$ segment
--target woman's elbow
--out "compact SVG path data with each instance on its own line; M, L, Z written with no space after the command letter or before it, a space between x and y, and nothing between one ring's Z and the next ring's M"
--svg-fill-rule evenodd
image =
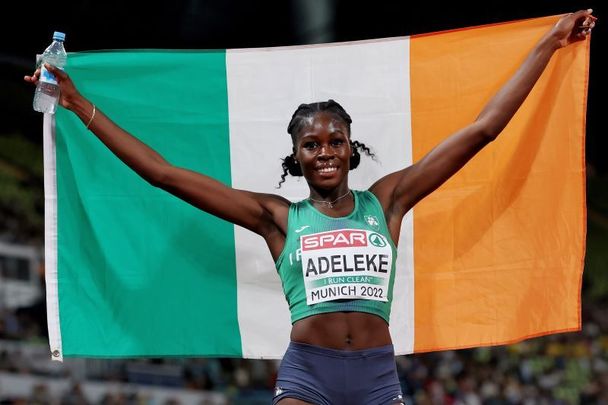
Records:
M504 129L505 125L501 125L494 123L489 120L480 120L476 122L478 132L480 136L484 141L488 143L493 141L499 136L503 129Z
M155 187L162 188L166 188L169 181L169 165L158 165L160 166L153 168L155 169L149 171L145 176L142 176L144 180L145 180L151 185Z

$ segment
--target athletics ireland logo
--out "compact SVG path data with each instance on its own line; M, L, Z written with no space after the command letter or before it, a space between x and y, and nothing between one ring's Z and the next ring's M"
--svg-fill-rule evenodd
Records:
M379 222L376 216L371 215L367 215L364 217L366 222L371 226L377 229L378 229L379 225Z
M381 235L377 233L370 233L369 236L369 242L374 246L379 247L383 247L387 245L385 238Z

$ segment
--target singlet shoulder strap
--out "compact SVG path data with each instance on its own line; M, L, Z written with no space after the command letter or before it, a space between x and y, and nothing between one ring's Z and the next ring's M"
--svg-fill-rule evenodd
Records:
M359 196L360 201L373 205L375 209L379 210L378 211L383 213L382 205L381 204L376 196L371 191L367 190L363 190L359 191L354 190L352 191L358 193L358 198Z

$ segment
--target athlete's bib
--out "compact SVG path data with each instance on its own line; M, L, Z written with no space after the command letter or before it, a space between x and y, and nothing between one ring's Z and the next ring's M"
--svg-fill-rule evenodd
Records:
M340 299L361 299L388 302L390 276L392 271L392 249L386 237L377 232L361 229L343 229L340 230L303 235L300 240L300 246L302 270L307 301L308 305Z

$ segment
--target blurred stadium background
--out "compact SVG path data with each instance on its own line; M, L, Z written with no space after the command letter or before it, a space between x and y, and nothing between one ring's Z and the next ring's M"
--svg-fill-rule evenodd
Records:
M593 8L599 19L592 42L587 127L588 227L586 264L583 285L583 331L528 340L514 345L397 357L398 369L404 392L413 404L608 404L608 195L607 137L599 122L603 104L599 92L605 79L600 47L605 48L602 5L592 1L553 1L549 2L497 1L480 4L458 2L410 4L337 0L292 0L260 2L229 0L187 0L161 3L81 0L65 4L26 2L11 5L12 11L3 10L2 43L0 50L0 223L0 404L270 404L278 362L234 359L189 358L109 360L93 359L68 359L63 363L51 362L47 340L44 288L43 215L42 117L31 109L33 90L21 78L32 71L36 55L47 46L54 30L66 32L67 51L127 48L172 48L201 49L291 45L400 36L574 11L581 8Z

